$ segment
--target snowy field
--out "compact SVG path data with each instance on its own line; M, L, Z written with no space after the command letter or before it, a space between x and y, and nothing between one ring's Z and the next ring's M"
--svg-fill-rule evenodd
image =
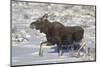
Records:
M24 2L20 2L12 1L12 65L19 65L36 64L54 63L66 62L70 62L85 61L91 61L95 60L95 34L95 6L91 6L73 5L67 5L59 4L41 3ZM62 23L63 25L68 26L81 26L85 30L84 35L84 40L86 44L85 48L84 46L85 52L82 52L81 50L79 57L75 56L76 52L74 51L66 51L66 48L63 49L63 54L62 56L58 56L58 54L56 50L56 46L55 45L51 46L48 46L44 48L44 56L39 56L39 47L41 42L46 41L45 34L38 32L40 31L30 29L29 26L31 22L36 20L38 18L44 15L46 13L48 13L50 22L51 21L58 21Z

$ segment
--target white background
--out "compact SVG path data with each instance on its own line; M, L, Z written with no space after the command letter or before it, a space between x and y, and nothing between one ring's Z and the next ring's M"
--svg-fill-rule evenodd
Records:
M0 67L9 67L10 63L10 0L0 0ZM100 41L100 37L99 33L100 35L100 29L99 31L100 27L100 0L35 0L33 1L51 2L63 3L76 4L83 4L96 5L97 7L97 16L96 20L97 18L97 24L96 22L97 28L96 26L97 30L97 39L96 37L97 43L96 42L97 47L96 45L97 49L97 55L96 53L97 57L97 58L96 62L91 62L77 63L62 64L48 65L40 65L36 67L53 67L51 66L58 67L67 67L65 66L70 67L86 67L84 66L89 67L98 67L100 63L100 43L99 39Z

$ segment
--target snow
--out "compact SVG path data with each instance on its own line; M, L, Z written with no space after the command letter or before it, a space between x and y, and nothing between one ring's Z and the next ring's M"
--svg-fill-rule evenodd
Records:
M21 2L14 2L13 0L12 5L12 65L18 65L35 64L52 63L69 62L86 61L91 61L95 60L95 26L95 7L93 6L89 6L71 5L65 5L51 4L39 3ZM29 26L31 22L36 20L38 18L44 15L46 13L48 13L49 17L48 19L51 21L58 21L62 23L63 25L68 26L82 26L84 29L85 30L84 35L84 40L86 44L85 48L84 46L85 52L81 51L79 56L76 56L77 52L73 51L66 51L66 49L63 49L63 56L58 56L58 54L56 50L56 46L50 46L44 47L44 56L42 56L42 57L38 55L39 51L40 43L46 41L46 35L44 33L40 33L40 31L38 30L32 29L31 30ZM89 54L88 51L89 47L90 49Z

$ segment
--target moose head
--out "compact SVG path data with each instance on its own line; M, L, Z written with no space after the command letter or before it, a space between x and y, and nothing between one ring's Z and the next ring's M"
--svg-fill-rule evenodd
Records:
M42 26L44 21L46 21L48 17L48 14L43 15L41 18L39 18L35 21L30 24L30 28L33 29L33 28L38 29L40 29Z

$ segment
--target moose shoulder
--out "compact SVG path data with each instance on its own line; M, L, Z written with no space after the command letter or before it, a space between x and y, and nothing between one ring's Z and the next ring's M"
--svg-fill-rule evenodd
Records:
M47 41L46 42L42 42L40 45L40 48L39 55L42 55L42 45L44 44L48 45L52 45L56 44L58 49L58 55L62 55L62 46L64 45L71 44L75 42L80 42L81 44L83 37L84 33L84 29L82 27L78 26L71 26L67 27L60 23L56 21L55 22L51 22L47 19L48 17L48 16L46 13L44 16L38 19L30 24L30 28L34 28L38 30L39 29L41 33L47 34L46 35ZM82 46L79 47L82 48Z

